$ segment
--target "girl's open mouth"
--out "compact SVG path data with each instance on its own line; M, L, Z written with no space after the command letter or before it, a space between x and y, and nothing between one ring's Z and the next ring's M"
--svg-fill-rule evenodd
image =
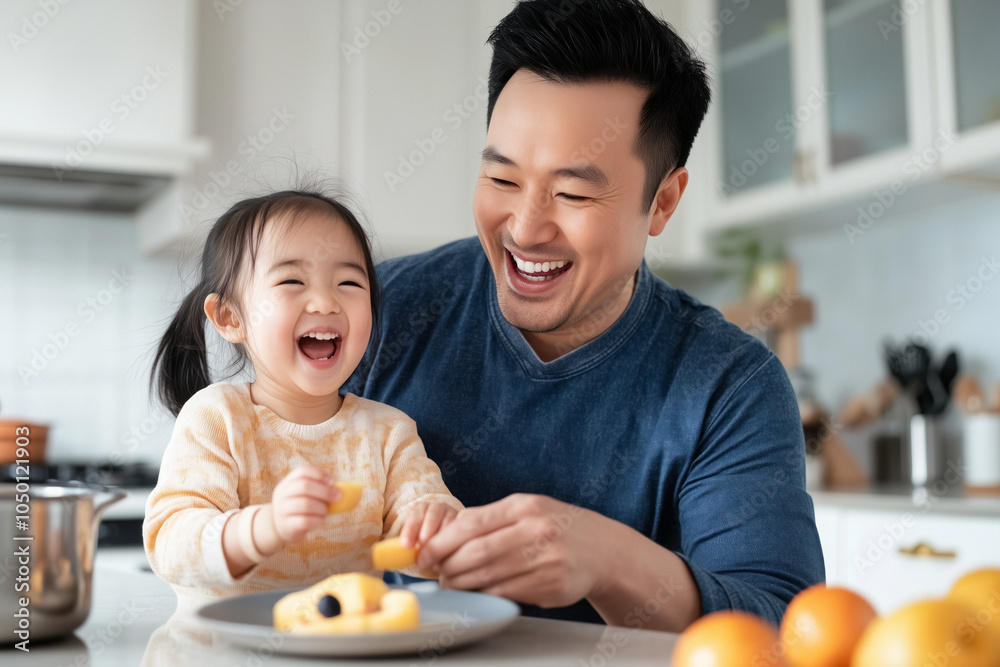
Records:
M339 334L332 332L309 332L300 337L298 341L298 345L301 352L310 360L320 362L331 360L335 357L341 343Z

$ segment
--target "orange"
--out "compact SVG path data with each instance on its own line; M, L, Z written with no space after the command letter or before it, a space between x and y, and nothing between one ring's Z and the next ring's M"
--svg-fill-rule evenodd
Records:
M799 593L788 606L781 625L781 638L790 664L794 667L849 667L854 648L867 625L878 616L866 599L850 590L818 584Z
M851 667L922 667L942 665L949 667L997 667L1000 663L1000 638L993 631L977 622L975 608L950 599L935 599L917 602L904 607L892 614L875 620L863 634L852 659Z
M1000 634L1000 569L992 568L986 568L970 572L960 578L954 585L949 593L948 598L967 604L976 610L977 620L986 625L990 625L996 633Z
M673 667L788 667L776 629L770 624L754 615L738 611L720 611L702 617L684 631L678 641L673 654Z

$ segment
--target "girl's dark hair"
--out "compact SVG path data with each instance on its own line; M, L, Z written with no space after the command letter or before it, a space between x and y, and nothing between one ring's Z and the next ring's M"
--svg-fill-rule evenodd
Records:
M487 127L499 94L512 76L521 68L557 83L582 83L602 81L620 81L632 83L648 91L648 96L641 110L635 152L645 165L643 209L647 211L663 178L674 168L685 165L696 135L709 106L710 90L704 64L666 22L652 14L639 0L522 0L497 25L487 40L493 47L488 86Z
M331 197L311 191L287 190L238 202L221 216L209 232L201 258L200 281L184 299L159 343L152 367L151 388L167 409L176 416L186 401L197 392L211 384L205 332L207 318L204 311L204 300L213 293L239 312L240 281L244 271L253 270L266 224L277 217L286 217L293 222L296 216L310 213L326 213L344 222L362 249L369 281L372 312L372 342L376 343L379 329L380 293L368 237L358 219L348 207ZM245 348L237 343L232 367L238 372L245 368L248 358Z

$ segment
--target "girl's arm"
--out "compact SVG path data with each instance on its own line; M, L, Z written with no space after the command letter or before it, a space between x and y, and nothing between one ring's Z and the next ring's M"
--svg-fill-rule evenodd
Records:
M391 429L383 450L386 472L385 509L383 528L383 537L392 537L400 534L413 508L420 517L421 529L426 517L432 518L431 523L447 524L463 507L462 503L451 494L442 480L440 469L427 455L417 432L415 423L409 418L401 416ZM402 570L406 574L422 577L436 577L436 573L420 570L416 566ZM431 510L436 504L441 504L451 509ZM411 528L408 533L419 532Z
M229 569L223 548L223 530L241 505L237 494L239 471L233 455L226 419L210 389L193 396L179 413L161 464L158 482L147 502L143 531L144 545L153 571L163 579L175 585L203 588L231 585L235 582Z
M340 500L340 491L333 487L334 479L330 474L311 466L304 466L295 469L279 482L272 495L272 502L264 505L252 516L252 526L248 538L240 536L241 514L252 511L249 507L230 517L223 528L222 545L230 574L236 578L249 570L255 563L244 550L242 539L251 539L256 550L265 558L277 552L286 544L301 541L308 532L322 525L328 516L328 503Z

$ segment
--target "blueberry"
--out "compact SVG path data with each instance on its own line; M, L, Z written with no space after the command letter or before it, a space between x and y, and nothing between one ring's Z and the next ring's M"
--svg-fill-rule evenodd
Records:
M341 613L341 606L337 598L330 595L326 595L319 600L318 605L318 610L323 616L328 618L336 616Z

